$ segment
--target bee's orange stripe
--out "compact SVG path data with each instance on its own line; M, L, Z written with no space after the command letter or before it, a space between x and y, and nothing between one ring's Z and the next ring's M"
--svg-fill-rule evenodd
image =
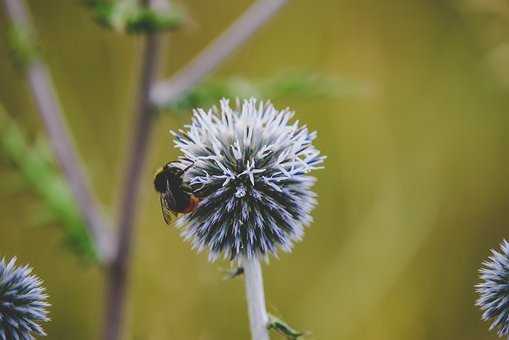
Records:
M199 202L199 199L193 195L192 195L188 205L182 212L183 213L188 213L193 211L197 206Z

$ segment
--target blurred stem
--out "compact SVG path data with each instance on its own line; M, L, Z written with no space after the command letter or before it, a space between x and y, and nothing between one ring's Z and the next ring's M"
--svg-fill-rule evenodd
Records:
M194 59L189 64L189 65L180 71L169 80L163 81L156 86L151 93L151 99L157 107L170 106L179 98L184 95L217 67L250 37L280 9L288 0L257 0L225 31L208 46Z
M150 89L156 81L161 50L160 36L156 33L150 33L145 37L139 93L136 108L137 115L134 134L125 177L122 187L125 191L121 197L119 212L117 253L108 270L107 277L107 296L103 335L103 340L120 340L125 306L126 292L133 235L133 231L137 199L140 187L140 180L147 154L148 143L153 129L155 114L155 109L151 104L149 98ZM153 5L155 1L147 1L149 6Z
M244 270L246 297L249 317L252 340L269 340L268 327L269 319L268 314L266 309L262 273L261 267L258 259L242 259L242 265Z
M83 168L64 122L62 110L46 65L39 58L35 57L26 66L26 76L35 101L36 106L49 136L52 147L71 189L72 193L85 220L88 231L92 236L99 259L105 262L109 261L113 251L112 247L111 236L105 224L98 205L89 188ZM22 0L4 0L6 11L13 24L29 33L33 32L29 14Z

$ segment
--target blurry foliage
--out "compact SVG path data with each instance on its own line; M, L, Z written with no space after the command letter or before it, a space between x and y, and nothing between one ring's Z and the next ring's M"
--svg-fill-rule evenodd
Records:
M167 30L176 29L182 24L184 17L180 11L173 7L163 10L159 9L155 10L144 7L133 1L115 1L94 0L90 1L85 1L87 5L94 10L97 22L103 26L120 32L124 32L132 34L140 34Z
M216 79L207 81L197 86L173 105L162 109L174 110L178 113L187 112L192 109L198 107L207 107L217 102L222 98L240 98L255 97L263 99L277 100L284 97L289 97L293 96L305 99L318 98L333 98L345 96L360 95L363 91L363 85L353 81L328 78L318 74L301 72L287 72L269 78L254 80L250 80L240 77L234 77L223 79Z
M19 26L13 25L9 28L8 35L8 44L12 60L13 60L16 66L20 67L24 67L33 61L37 56L39 52L34 39L33 34L29 29Z
M42 217L44 223L51 222L56 222L64 227L65 234L64 241L69 248L88 262L95 262L98 258L93 242L86 229L82 218L77 208L69 187L57 168L46 141L40 141L32 146L28 144L28 139L17 124L8 115L0 105L0 150L3 155L19 172L32 190L37 194L44 206L45 210L48 214Z

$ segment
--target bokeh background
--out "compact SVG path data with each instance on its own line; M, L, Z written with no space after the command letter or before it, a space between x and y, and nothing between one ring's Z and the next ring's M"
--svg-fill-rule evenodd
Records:
M275 104L295 108L298 118L318 131L317 145L328 157L325 170L317 171L319 203L313 214L315 222L291 255L283 254L264 267L267 301L270 311L297 327L313 332L309 339L434 339L496 339L480 319L473 287L478 280L477 268L504 237L508 237L509 212L509 4L502 0L409 1L347 0L292 1L218 71L218 76L266 77L285 70L303 70L353 82L358 87L334 98L283 98ZM115 217L126 151L129 144L140 58L141 38L107 32L93 23L92 14L77 1L59 0L29 1L44 53L59 91L74 138L90 178L106 212ZM226 263L209 264L205 254L196 255L162 219L158 199L152 187L152 172L161 164L177 156L167 132L189 122L189 115L162 115L152 140L139 206L125 339L175 339L220 340L249 338L242 280L223 281L220 269L228 267ZM52 305L47 339L98 339L101 325L103 281L99 268L85 265L61 245L62 232L54 223L42 226L35 222L41 204L18 174L0 154L0 256L17 256L20 263L31 263L48 287ZM192 57L249 5L249 1L178 1L192 19L183 30L168 35L165 74L170 75ZM10 62L5 35L7 19L0 8L0 102L34 139L43 132L21 73Z

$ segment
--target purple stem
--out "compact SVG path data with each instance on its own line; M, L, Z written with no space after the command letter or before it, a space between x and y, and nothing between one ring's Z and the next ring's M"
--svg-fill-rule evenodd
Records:
M227 58L262 26L288 1L286 0L257 0L226 30L208 46L184 68L176 74L171 79L160 82L151 93L151 99L158 107L170 105L202 80L206 76L210 73Z
M107 272L107 296L103 340L115 340L120 339L125 300L129 269L130 257L133 240L133 231L137 201L140 185L140 180L147 154L148 143L153 130L153 123L156 116L155 109L149 99L149 92L156 80L160 53L160 42L157 34L149 34L146 38L143 58L143 62L137 109L138 115L136 122L133 142L127 168L127 173L123 185L125 191L122 196L119 210L120 214L119 221L117 253Z

